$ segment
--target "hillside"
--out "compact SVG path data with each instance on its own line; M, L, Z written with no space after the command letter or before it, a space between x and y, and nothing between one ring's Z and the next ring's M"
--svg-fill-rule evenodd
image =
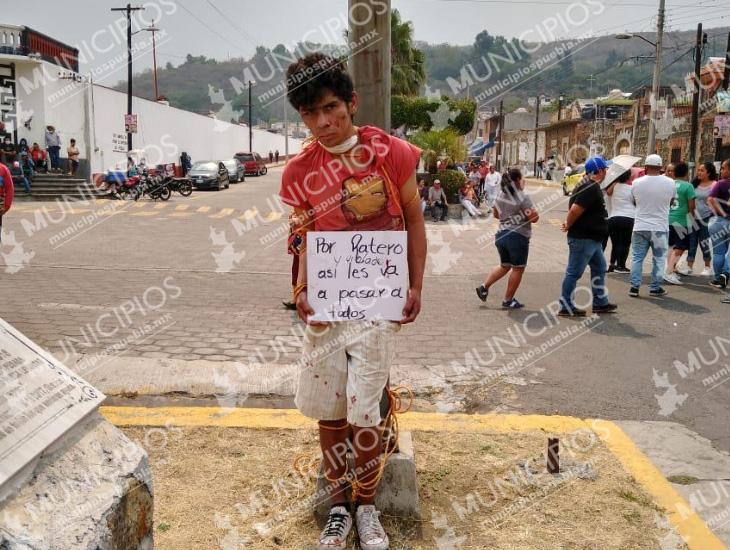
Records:
M651 46L640 39L617 40L612 35L584 40L569 44L564 41L545 44L529 56L519 56L512 51L513 64L502 61L483 63L484 56L479 54L474 46L417 43L425 54L428 85L431 90L451 95L466 95L466 91L458 88L460 70L470 62L473 82L468 91L471 97L480 96L482 104L495 105L500 97L505 100L506 110L512 110L524 102L527 97L542 94L554 97L562 93L567 97L583 97L605 93L613 87L628 91L651 82L653 63ZM253 58L221 61L188 55L185 62L175 67L169 63L158 71L159 90L174 106L205 114L212 110L224 118L247 117L247 91L243 91L243 83L252 72L244 73L244 67L256 66L258 75L271 78L253 88L254 123L281 121L285 104L280 91L274 91L288 65L289 53L280 45L271 52L261 46ZM694 31L665 33L662 84L683 86L683 79L693 68ZM552 62L552 66L523 77L514 85L488 95L483 93L498 81L560 47L573 53ZM728 27L706 29L708 40L704 57L723 56ZM135 94L153 99L153 83L151 70L134 76ZM485 36L491 52L505 56L507 40L483 32L474 41L481 45ZM655 33L640 33L649 40L655 41ZM290 119L295 120L295 113L290 109ZM123 91L126 85L122 82L117 87ZM631 59L637 56L646 56L642 59Z

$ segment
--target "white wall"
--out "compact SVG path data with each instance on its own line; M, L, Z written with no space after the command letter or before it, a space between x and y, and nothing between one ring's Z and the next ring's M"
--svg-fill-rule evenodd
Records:
M180 154L185 151L195 160L232 158L235 153L248 150L248 127L236 125L136 97L133 100L133 112L138 115L138 132L133 135L133 149L144 149L148 165L153 165L172 162L179 163ZM126 94L99 86L94 86L94 112L97 152L93 154L92 172L101 171L118 162L126 164L126 152L114 152L112 140L114 134L125 134L124 117L126 110ZM277 150L284 155L284 137L254 128L253 133L253 149L266 157L269 150ZM289 154L300 152L301 140L289 137Z
M18 85L17 92L24 109L34 110L31 131L19 127L19 138L26 137L30 143L37 140L42 146L46 124L53 124L62 136L62 157L70 137L75 137L83 159L89 159L92 173L99 173L114 165L126 166L127 151L115 151L113 140L115 134L126 137L124 119L127 109L126 94L98 85L92 84L58 79L59 67L45 62L17 63L18 77L25 76L27 83L41 83L35 87ZM133 111L138 117L138 132L133 135L133 149L143 149L148 165L167 163L179 163L180 154L185 151L195 160L232 158L236 152L248 151L249 136L248 127L225 122L140 98L133 97ZM283 157L285 150L284 136L257 129L253 129L253 149L264 157L268 157L268 152L278 150ZM289 154L300 152L302 140L289 137ZM46 75L41 81L33 76L32 70L42 65Z

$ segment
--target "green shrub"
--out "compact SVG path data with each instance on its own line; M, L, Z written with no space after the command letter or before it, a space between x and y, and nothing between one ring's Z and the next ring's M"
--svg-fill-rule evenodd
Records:
M434 174L419 174L425 181L428 187L432 186L434 180L439 179L449 202L454 203L458 201L458 191L464 184L466 180L466 176L461 172L457 170L444 170Z

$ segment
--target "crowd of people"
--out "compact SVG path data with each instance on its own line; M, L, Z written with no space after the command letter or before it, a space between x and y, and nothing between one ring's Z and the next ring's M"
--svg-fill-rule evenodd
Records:
M5 133L0 146L0 162L9 170L15 185L22 185L26 194L30 194L32 181L36 173L59 172L64 172L61 166L60 153L62 140L54 126L48 125L44 137L44 149L36 142L29 146L27 139L21 138L16 144L12 140L10 134ZM79 166L80 152L76 144L76 140L72 138L66 150L67 156L67 175L72 176L77 175Z
M615 166L598 155L585 162L585 175L572 192L569 201L569 209L561 230L567 233L569 256L559 298L561 316L585 316L587 311L575 304L575 289L586 268L590 269L593 313L612 313L618 307L609 301L604 277L611 272L629 274L629 297L639 298L645 258L651 250L652 260L649 296L662 297L668 293L662 284L683 285L682 278L691 275L709 277L711 286L725 290L730 279L730 158L721 163L719 173L712 161L699 165L694 180L689 181L689 166L684 161L665 165L658 154L646 156L642 168ZM486 301L492 284L511 272L502 306L507 309L521 308L522 304L515 298L527 261L532 224L538 220L538 214L524 189L524 181L520 170L511 169L500 176L500 192L493 206L494 215L500 222L495 241L500 260L476 290L479 300ZM696 269L695 264L698 248L702 254L704 266ZM721 302L730 304L730 293ZM611 246L607 261L605 252ZM626 266L631 253L631 266Z

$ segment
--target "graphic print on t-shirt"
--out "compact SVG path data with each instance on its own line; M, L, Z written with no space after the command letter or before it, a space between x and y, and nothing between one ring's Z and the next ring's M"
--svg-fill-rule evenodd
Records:
M369 221L385 213L387 208L387 193L384 180L379 174L375 173L367 176L361 180L349 176L342 184L342 201L341 205L343 213L347 221L352 224L357 224Z

